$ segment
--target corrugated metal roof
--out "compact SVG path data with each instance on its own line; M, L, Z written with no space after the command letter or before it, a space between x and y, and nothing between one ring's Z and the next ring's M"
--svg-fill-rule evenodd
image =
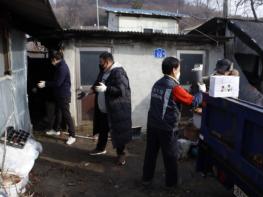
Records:
M187 15L181 14L177 12L162 11L158 10L150 10L140 9L122 8L104 7L99 7L102 9L106 10L107 12L111 12L121 14L138 15L153 16L159 17L163 17L167 18L167 17L171 18L175 18L179 19L183 17L190 17Z
M253 21L235 20L229 20L227 25L228 25L229 30L233 32L238 38L248 46L254 50L260 55L263 55L263 42L262 35L263 27L263 23L258 21Z
M120 39L127 39L148 40L163 40L182 41L194 43L211 43L216 44L215 41L216 40L220 43L227 41L230 38L226 37L213 37L213 40L206 37L202 35L194 35L172 34L156 33L134 32L121 32L117 31L101 30L95 30L75 29L68 29L63 31L63 34L64 38L77 38L81 37L87 39L99 38Z
M62 30L62 29L57 20L54 14L50 4L48 0L0 0L0 6L3 10L11 13L12 18L12 22L14 22L16 26L20 27L21 29L27 33L32 35L36 35L39 33L43 34L46 32L58 30Z
M254 21L248 21L236 20L232 20L230 21L240 27L241 30L245 33L249 35L253 41L254 42L256 42L261 48L263 51L263 39L262 35L263 29L263 24L262 22Z
M192 35L205 34L210 36L211 35L215 35L220 34L218 35L224 36L225 34L226 28L228 28L243 42L249 46L260 54L263 54L263 41L262 37L263 27L263 21L259 21L243 19L231 18L224 18L216 17L204 23L195 29L194 29L188 33L188 35Z

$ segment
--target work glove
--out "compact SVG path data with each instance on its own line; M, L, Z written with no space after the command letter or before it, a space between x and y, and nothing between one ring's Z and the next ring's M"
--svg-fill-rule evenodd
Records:
M104 84L100 82L99 85L100 86L95 86L95 91L98 92L105 92L107 88L108 87Z
M77 99L79 100L83 99L86 95L86 93L82 91L79 93L78 94Z
M44 88L46 84L46 82L45 81L41 81L36 85L40 88Z
M199 91L204 92L206 92L206 86L207 85L203 84L198 83Z

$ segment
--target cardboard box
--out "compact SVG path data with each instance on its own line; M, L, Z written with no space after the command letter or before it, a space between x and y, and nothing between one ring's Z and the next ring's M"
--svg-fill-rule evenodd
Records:
M217 75L215 76L211 76L210 79L209 96L216 97L231 97L238 98L239 94L239 83L240 79L239 76L221 76Z

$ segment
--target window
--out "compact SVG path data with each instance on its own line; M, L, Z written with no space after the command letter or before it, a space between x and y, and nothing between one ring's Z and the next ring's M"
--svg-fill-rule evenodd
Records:
M202 64L204 65L203 72L204 74L205 68L205 51L200 51L182 50L177 52L177 57L180 59L181 63L181 76L180 80L181 84L186 85L191 84L193 79L191 70L193 69L195 64Z
M153 33L153 29L148 28L144 28L143 32L146 33Z
M163 33L163 30L157 29L155 29L154 32L157 33Z
M80 72L81 86L90 85L91 85L94 83L99 72L99 55L104 51L80 51Z
M0 27L0 77L4 76L5 74L9 74L10 72L10 66L8 50L8 34L5 28Z

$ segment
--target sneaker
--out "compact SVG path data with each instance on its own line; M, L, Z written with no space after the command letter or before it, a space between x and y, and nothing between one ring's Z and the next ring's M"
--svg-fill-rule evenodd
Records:
M125 155L118 155L117 165L118 165L122 166L126 164Z
M57 136L61 134L60 131L50 130L45 133L48 135L56 135Z
M93 156L98 155L106 154L108 152L105 150L101 150L103 151L96 149L95 149L91 151L90 150L89 155Z
M70 136L67 141L66 143L67 145L71 145L76 142L76 138L71 136Z

